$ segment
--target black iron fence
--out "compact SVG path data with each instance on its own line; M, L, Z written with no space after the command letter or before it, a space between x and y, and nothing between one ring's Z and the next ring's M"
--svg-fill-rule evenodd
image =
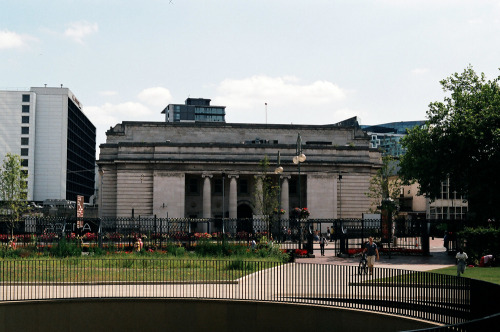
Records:
M148 259L129 259L6 260L0 260L0 301L16 301L45 299L89 298L176 298L221 299L298 303L357 309L421 319L442 324L462 324L454 327L453 331L471 330L486 322L491 326L498 326L500 307L498 300L500 293L500 285L463 278L432 273L382 268L375 268L372 275L361 273L355 266L239 261ZM449 329L441 326L440 331Z
M272 218L268 219L206 219L138 218L87 218L78 220L74 218L42 218L30 217L14 224L13 230L10 224L0 221L0 242L8 243L13 232L19 243L34 243L44 245L56 242L62 237L77 238L89 245L114 245L120 247L131 247L139 236L147 246L159 248L173 241L189 244L200 239L225 240L248 243L252 240L266 239L281 243L283 247L290 249L310 249L310 243L318 240L322 234L336 244L327 248L327 250L335 250L337 254L355 254L359 252L369 236L374 237L382 252L425 255L429 253L429 236L447 236L449 248L453 250L456 246L456 232L463 228L464 223L457 220L450 221L420 220L395 220L389 232L383 233L380 220L346 219L309 219L305 220Z

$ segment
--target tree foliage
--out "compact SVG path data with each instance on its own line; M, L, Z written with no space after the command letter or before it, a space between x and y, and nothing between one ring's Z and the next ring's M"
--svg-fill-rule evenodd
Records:
M0 170L0 189L1 213L9 223L12 233L15 225L27 208L27 193L26 191L27 187L26 183L27 178L26 174L22 169L20 156L8 152L3 161L2 167Z
M450 179L450 192L455 191L468 199L471 215L482 221L488 218L499 218L500 204L500 196L498 190L500 183L500 94L499 77L493 80L486 80L484 73L478 76L470 65L462 74L456 73L440 82L446 94L443 102L431 102L427 114L428 119L425 126L412 129L402 142L406 152L400 161L400 175L406 183L416 180L420 186L420 193L432 198L440 198L442 180Z
M279 205L279 186L276 180L276 175L272 177L269 173L269 160L266 155L263 160L260 161L259 165L261 170L261 174L256 176L256 181L261 181L262 185L261 187L257 186L255 193L255 205L261 208L262 214L266 216L270 216Z
M369 191L364 194L371 199L370 213L380 213L380 207L383 199L389 198L395 201L400 197L401 181L396 176L396 163L393 157L388 155L382 157L382 166L370 180Z

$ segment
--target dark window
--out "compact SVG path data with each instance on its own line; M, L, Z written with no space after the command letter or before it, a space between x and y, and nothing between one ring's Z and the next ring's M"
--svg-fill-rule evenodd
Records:
M28 159L22 159L21 162L21 166L26 167L28 167Z
M22 102L30 102L30 95L27 95L23 94L22 97Z
M215 179L214 182L214 193L217 194L222 194L222 179Z
M296 195L298 191L298 186L297 179L292 178L289 182L289 193L292 195Z
M190 179L189 180L189 188L188 186L189 193L193 194L197 194L199 192L198 189L198 179L196 178L192 178Z
M27 148L21 148L21 156L28 156L29 149Z
M29 138L25 137L22 137L21 140L21 145L29 145Z
M22 116L22 123L27 124L29 123L29 116Z
M29 113L30 109L30 106L28 105L22 105L22 112L25 113Z
M29 134L29 127L22 127L22 131L21 134Z
M248 183L247 179L240 179L239 182L239 192L243 194L249 193L248 192Z

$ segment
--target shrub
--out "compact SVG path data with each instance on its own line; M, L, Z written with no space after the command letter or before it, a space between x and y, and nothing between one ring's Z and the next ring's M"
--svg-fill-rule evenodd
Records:
M168 244L166 248L166 250L167 254L172 255L177 257L180 256L184 256L185 254L185 248L181 246L170 244Z
M479 262L481 257L488 254L492 254L495 258L500 256L500 229L489 228L485 227L479 227L473 228L467 227L462 231L457 234L469 258L469 262L476 264Z
M59 241L56 246L52 247L50 251L50 253L52 256L61 258L64 257L81 256L82 251L80 246L78 245L76 241L70 241L68 242L64 237L59 240Z

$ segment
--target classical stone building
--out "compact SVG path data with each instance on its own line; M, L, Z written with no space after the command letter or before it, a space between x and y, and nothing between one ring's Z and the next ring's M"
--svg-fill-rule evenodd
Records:
M123 122L108 130L106 143L101 145L98 165L100 170L101 196L100 207L102 217L140 217L199 218L249 218L262 214L259 204L255 203L254 194L262 186L260 176L264 173L260 163L267 155L270 166L269 175L276 178L281 187L281 207L286 210L285 218L294 207L307 207L310 211L310 218L361 218L371 205L365 194L368 190L370 179L381 165L381 153L369 147L370 137L359 128L356 117L333 125L281 125L192 122ZM295 164L291 162L301 149L306 157L305 161ZM279 175L274 174L279 152L283 172Z

